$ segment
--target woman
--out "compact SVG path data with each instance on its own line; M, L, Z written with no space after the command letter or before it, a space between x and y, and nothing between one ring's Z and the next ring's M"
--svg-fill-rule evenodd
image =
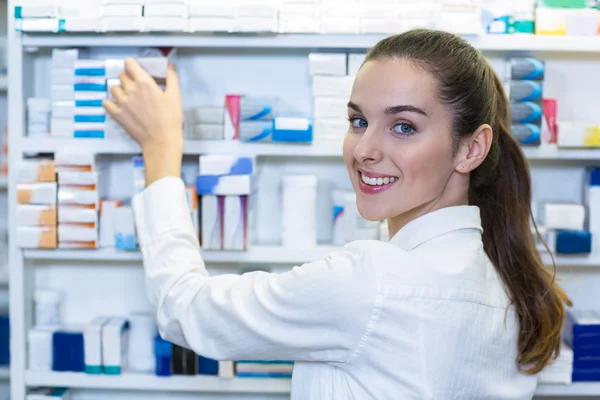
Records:
M157 307L160 332L167 339L205 356L226 360L296 360L291 395L296 399L529 399L535 394L536 374L560 351L560 334L566 296L542 264L530 232L531 200L529 171L522 152L508 131L509 111L502 84L482 55L463 40L449 33L419 30L384 39L371 50L357 77L348 106L349 128L343 147L344 159L357 196L358 212L368 220L388 220L391 242L358 241L327 257L283 274L256 273L208 277L189 215L180 170L182 155L182 116L178 78L171 69L164 94L135 61L129 59L119 87L112 92L117 102L105 102L106 109L142 147L146 168L146 191L133 200L150 295Z

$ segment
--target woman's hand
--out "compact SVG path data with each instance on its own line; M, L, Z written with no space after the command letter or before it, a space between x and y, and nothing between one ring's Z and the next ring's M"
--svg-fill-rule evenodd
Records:
M151 76L145 71L135 59L130 58L125 61L125 71L120 74L121 85L112 88L111 92L115 101L105 100L103 105L110 116L120 124L126 131L141 147L145 162L146 180L146 186L163 177L172 176L180 177L183 146L183 115L178 75L172 66L168 68L165 92L161 89Z

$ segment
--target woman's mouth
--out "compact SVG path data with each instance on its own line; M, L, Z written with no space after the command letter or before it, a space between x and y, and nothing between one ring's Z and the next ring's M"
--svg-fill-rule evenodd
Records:
M366 194L376 194L386 190L390 188L393 184L399 180L399 178L394 176L388 176L383 174L371 173L358 170L359 176L359 187L362 192Z

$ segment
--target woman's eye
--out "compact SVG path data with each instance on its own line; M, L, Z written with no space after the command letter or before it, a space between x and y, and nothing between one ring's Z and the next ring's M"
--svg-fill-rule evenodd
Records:
M352 118L351 117L350 122L353 128L358 129L363 129L367 127L368 125L367 121L361 118Z
M408 123L400 123L396 125L395 125L393 129L395 132L404 135L409 135L415 132L415 131L412 125Z

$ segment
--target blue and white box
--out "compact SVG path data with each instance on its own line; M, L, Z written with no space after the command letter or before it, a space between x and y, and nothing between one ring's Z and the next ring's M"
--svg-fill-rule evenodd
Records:
M234 175L230 176L197 176L197 192L199 196L207 195L226 196L235 196L248 195L252 194L253 184L253 177L249 175Z
M246 175L252 175L255 171L255 158L248 156L222 155L201 155L199 158L199 175L204 176Z
M103 373L109 375L120 375L127 366L129 339L129 322L124 318L116 317L110 319L102 328L102 351Z
M102 330L104 326L109 320L107 317L96 317L84 327L84 346L85 368L85 373L90 374L102 374Z
M312 120L308 118L288 117L276 117L273 122L273 129L272 138L273 142L298 143L312 143L313 139L313 125Z
M206 250L219 250L223 249L223 244L224 240L223 233L224 207L224 196L204 195L201 198L201 240L202 248Z
M135 226L134 212L132 207L122 206L115 208L114 213L115 246L117 250L129 251L133 251L137 250L137 240Z

